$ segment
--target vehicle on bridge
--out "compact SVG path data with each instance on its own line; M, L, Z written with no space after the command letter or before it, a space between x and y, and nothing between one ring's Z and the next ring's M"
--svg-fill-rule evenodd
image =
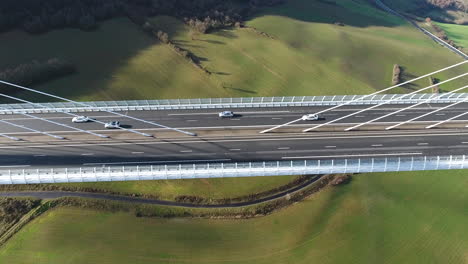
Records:
M87 116L75 116L77 117L73 117L72 122L75 123L84 123L96 120Z
M110 129L115 129L120 128L120 122L118 121L112 121L110 122L109 122L105 124L105 128Z
M220 112L219 115L218 113L219 117L224 118L229 118L234 117L234 112L230 111L222 111L224 112Z
M315 114L306 114L308 115L303 115L301 119L305 121L314 121L319 120L320 116L319 118L319 115Z

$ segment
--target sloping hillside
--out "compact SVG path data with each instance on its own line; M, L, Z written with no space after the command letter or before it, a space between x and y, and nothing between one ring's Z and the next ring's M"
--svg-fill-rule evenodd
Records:
M423 18L429 17L435 20L442 22L454 23L459 24L468 24L468 0L384 0L384 2L392 8L401 12L407 13L409 15L414 15Z
M62 58L75 63L78 73L38 86L41 89L77 99L90 100L202 97L297 95L340 94L368 93L387 86L391 83L392 68L395 63L404 67L403 80L458 62L459 58L442 48L401 20L379 10L364 0L349 1L345 0L289 0L286 4L265 9L261 13L247 21L247 26L256 28L225 29L206 34L191 34L189 28L179 20L169 17L157 17L150 20L156 27L169 33L169 37L179 46L188 50L198 57L202 66L214 73L209 75L194 66L166 45L162 44L126 19L119 19L104 23L97 31L87 32L71 29L54 31L37 36L16 31L0 34L0 41L4 48L0 50L0 69L37 59ZM419 84L399 91L407 91L427 84L428 80L422 80ZM448 78L450 74L441 74L438 78L442 80ZM445 87L451 89L458 87L456 82Z

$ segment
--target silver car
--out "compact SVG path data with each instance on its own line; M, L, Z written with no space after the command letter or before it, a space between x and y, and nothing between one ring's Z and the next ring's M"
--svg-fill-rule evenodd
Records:
M308 115L303 115L301 119L305 121L314 121L319 120L319 116L316 114L306 114Z
M218 113L219 117L224 118L229 118L234 117L234 113L231 111L222 111L224 112L220 112L219 115Z
M120 122L118 121L113 121L106 123L105 126L106 129L115 129L120 128Z
M87 116L75 116L74 118L73 116L72 122L75 123L84 123L89 122L94 120L94 119Z

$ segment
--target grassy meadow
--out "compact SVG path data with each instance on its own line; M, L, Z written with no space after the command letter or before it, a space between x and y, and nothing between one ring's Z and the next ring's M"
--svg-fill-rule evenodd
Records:
M295 179L298 176L281 176L279 177L260 177L238 178L214 179L166 180L168 181L144 181L122 182L79 183L69 183L57 185L58 186L80 188L94 188L109 192L114 192L130 194L136 194L157 196L160 199L172 200L178 196L183 195L197 196L209 199L234 198L246 195L268 191L287 184Z
M448 37L454 41L457 45L463 48L464 48L465 52L468 52L468 25L460 25L441 23L437 23L437 25L443 29L446 33Z
M405 68L404 80L461 61L457 56L447 51L401 20L376 9L365 0L351 1L344 0L328 1L290 0L287 4L269 8L246 22L248 26L257 28L258 32L250 29L226 29L203 35L194 34L178 19L167 17L158 17L150 19L156 27L169 33L171 39L181 47L189 50L201 59L202 65L215 74L209 75L196 68L166 45L161 44L125 18L103 22L95 32L85 32L73 29L57 30L41 35L29 35L23 32L15 31L0 34L0 41L3 47L0 51L0 69L37 59L41 60L53 57L63 58L75 64L78 70L77 74L39 85L38 89L81 100L143 99L249 96L355 94L369 93L390 85L393 64L397 63ZM403 92L428 84L426 79L416 84L393 92ZM442 80L463 71L459 70L435 76ZM456 88L461 82L446 85L445 90ZM24 96L40 101L48 99L25 94ZM258 33L265 32L274 38L267 37ZM342 23L346 26L337 26L336 22Z
M357 175L348 186L330 187L301 202L266 217L247 220L181 219L138 218L128 213L112 213L71 208L59 208L48 212L25 227L0 250L0 263L134 263L138 264L149 263L295 263L458 263L468 263L467 253L468 241L468 211L466 205L468 201L468 179L466 171L402 173L381 173Z

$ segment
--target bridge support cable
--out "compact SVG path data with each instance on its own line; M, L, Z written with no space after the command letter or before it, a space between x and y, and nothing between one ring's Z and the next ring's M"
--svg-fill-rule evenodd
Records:
M32 115L25 113L18 112L18 114L19 114L35 119L50 123L60 126L75 130L86 133L103 138L109 138L109 136L104 135L81 129L77 128L64 124L47 119L42 118ZM0 96L8 97L9 98L14 99L14 97L11 97L0 93ZM0 108L0 110L6 110L8 109L2 108Z
M95 133L90 131L85 130L78 128L73 127L62 123L56 122L52 120L47 119L35 116L25 113L19 113L22 115L35 119L50 123L56 125L60 126L74 130L85 133L89 134L103 138L109 138L109 136ZM0 108L0 110L4 110L6 108Z
M400 109L390 113L365 122L346 129L345 130L345 131L349 131L354 129L371 123L393 115L410 109L426 103L429 102L434 99L437 99L443 96L444 95L453 94L458 91L468 88L468 84L467 86L462 87L454 90L450 92L446 93L442 95L437 96L434 98L430 98L423 101L419 103Z
M1 133L0 132L0 137L4 137L9 139L12 140L17 141L21 141L21 139L16 137Z
M448 105L444 107L439 108L430 112L419 116L402 122L395 125L390 126L386 128L385 129L385 130L389 130L411 122L429 115L439 112L448 108L450 108L459 104L468 102L468 98L466 98L461 101ZM467 86L459 89L464 89L468 88L468 84ZM465 112L464 114L466 114Z
M331 124L336 122L363 112L373 109L386 104L390 103L394 101L400 100L408 96L437 86L460 78L468 75L468 73L465 73L449 79L433 85L426 87L404 95L386 100L383 102L367 108L358 111L344 116L330 121L325 123L314 126L305 130L302 131L304 132L308 132L323 126ZM357 126L360 126L366 124L364 123L359 125Z
M196 134L191 132L186 131L175 128L170 127L153 122L142 119L112 111L106 110L101 111L105 112L130 119L149 124L159 127L178 132L192 136L196 136ZM0 83L4 84L18 88L36 93L55 98L61 100L77 104L88 108L93 109L93 106L80 102L75 101L62 97L47 93L33 89L0 80ZM148 136L153 136L151 135L145 134Z
M19 125L5 120L0 120L0 123L2 123L16 127L20 128L37 133L38 133L58 139L63 140L66 138L56 135L52 134L47 132L41 131L28 127L27 127L23 125Z
M440 125L451 121L461 117L468 114L468 112L465 112L450 118L436 123L432 125L430 125L424 128L428 129L433 128Z
M43 119L35 116L31 116L35 118L45 120L43 121L54 123L58 125L63 126L77 130L86 133L100 137L105 138L109 138L109 136L96 133L92 132L93 131L84 130L56 122L47 119ZM19 98L0 93L0 96L15 100L32 105L43 108L48 108L40 103L36 103L32 102ZM140 132L132 129L130 129L119 127L119 129L133 133L148 137L151 137L152 135L145 133ZM55 110L57 112L63 113L70 116L76 117L80 116L79 115L71 113L65 111ZM106 123L98 120L94 120L94 122L104 125ZM28 115L27 114L19 112L17 113L21 114Z
M352 103L360 101L370 97L387 91L413 82L430 76L450 69L457 67L466 63L468 63L468 61L463 61L461 62L441 69L424 75L404 82L384 89L378 91L371 94L365 95L362 96L357 98L329 108L313 113L319 115L320 114L331 111L340 107L351 104ZM287 123L280 125L261 131L260 133L267 133L276 129L295 123L300 121L302 119L296 119L298 120L291 121Z

